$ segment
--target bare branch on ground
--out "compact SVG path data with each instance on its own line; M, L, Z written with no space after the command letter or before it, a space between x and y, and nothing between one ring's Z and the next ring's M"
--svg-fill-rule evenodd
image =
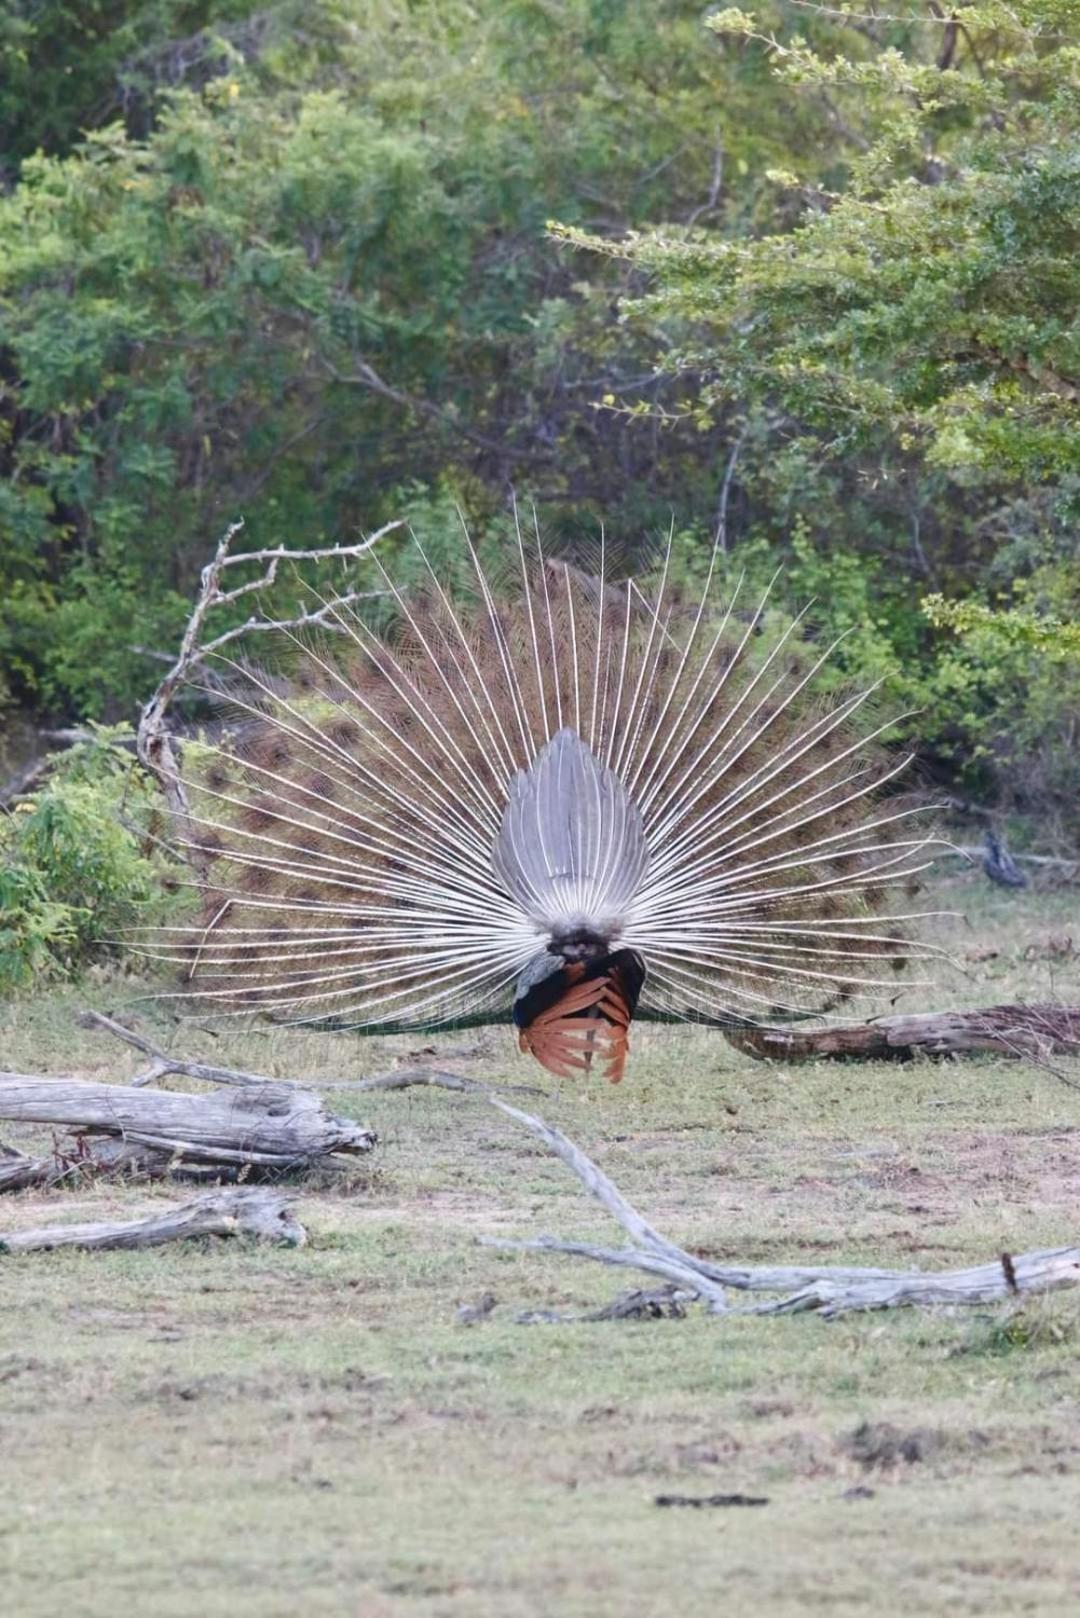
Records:
M756 1057L790 1061L825 1059L905 1060L918 1055L938 1055L982 1051L1043 1060L1051 1054L1080 1055L1080 1009L1052 1004L993 1006L976 1010L884 1016L867 1023L833 1025L817 1029L748 1028L724 1031L726 1039L738 1049Z
M246 1236L298 1246L306 1243L306 1231L291 1213L290 1200L284 1193L264 1187L219 1190L179 1206L173 1206L140 1220L57 1226L0 1233L0 1254L6 1255L68 1247L88 1249L134 1249L202 1236Z
M732 1313L772 1314L816 1311L825 1319L849 1312L915 1305L962 1305L981 1304L1080 1285L1080 1245L1015 1255L1004 1253L996 1260L976 1267L933 1273L855 1267L801 1266L746 1266L710 1263L667 1240L641 1217L591 1159L562 1133L538 1118L489 1095L489 1102L545 1142L631 1238L631 1245L615 1249L543 1235L532 1239L481 1238L484 1245L502 1249L556 1253L661 1276L673 1286L696 1294L713 1314ZM727 1303L724 1287L753 1292L782 1292L787 1296L734 1311Z

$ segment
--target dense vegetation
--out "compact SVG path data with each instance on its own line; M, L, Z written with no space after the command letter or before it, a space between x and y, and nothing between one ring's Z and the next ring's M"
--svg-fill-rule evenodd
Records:
M822 630L853 627L843 657L920 715L908 723L930 772L991 806L1023 812L1046 842L1071 843L1080 832L1080 655L1074 623L1080 592L1080 4L1075 0L993 0L956 10L899 0L882 16L789 0L713 15L686 0L277 0L12 0L0 30L0 701L58 717L121 719L154 682L152 652L173 645L193 582L223 526L242 512L257 543L326 544L403 513L448 553L461 510L488 545L501 543L512 486L559 539L607 530L631 548L675 524L684 565L694 568L720 523L732 568L765 578L783 560L791 599L816 595Z

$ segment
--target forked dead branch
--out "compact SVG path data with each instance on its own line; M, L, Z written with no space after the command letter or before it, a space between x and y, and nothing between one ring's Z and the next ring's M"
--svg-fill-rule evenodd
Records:
M503 1249L555 1253L655 1275L700 1298L710 1313L776 1314L815 1311L827 1319L844 1313L918 1305L966 1305L983 1304L1080 1285L1080 1244L1014 1255L1003 1253L996 1259L976 1267L932 1273L873 1268L822 1266L754 1266L710 1263L669 1241L648 1224L590 1158L563 1134L543 1120L490 1095L488 1101L544 1142L630 1237L630 1244L616 1249L544 1235L528 1239L481 1238L485 1245ZM758 1305L730 1305L725 1289L784 1294Z

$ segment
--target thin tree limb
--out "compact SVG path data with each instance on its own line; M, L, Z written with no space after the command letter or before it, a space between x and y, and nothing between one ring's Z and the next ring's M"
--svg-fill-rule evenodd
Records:
M481 1238L483 1245L501 1249L557 1253L656 1275L699 1296L714 1315L733 1312L764 1314L816 1311L825 1319L853 1311L920 1305L971 1305L1080 1285L1080 1247L1061 1247L1018 1255L1002 1254L998 1260L970 1268L935 1273L854 1267L714 1265L671 1243L644 1220L586 1154L556 1128L489 1095L488 1101L546 1143L630 1236L633 1245L615 1249L545 1235L529 1239ZM741 1291L793 1291L781 1299L730 1311L723 1290L725 1285Z
M269 588L275 581L281 560L355 560L370 552L383 537L403 526L402 520L391 521L357 544L304 550L275 547L232 554L231 546L244 525L242 518L229 526L201 574L200 587L175 659L141 712L137 732L138 758L161 784L170 812L182 828L191 822L190 810L175 743L166 724L166 714L179 686L185 681L192 668L242 635L273 629L277 631L327 627L328 604L292 619L272 620L258 614L204 644L203 631L208 614L218 607L230 605L245 595ZM259 577L230 589L222 589L221 578L227 568L244 564L264 567ZM354 591L339 599L346 601L360 599L360 594Z

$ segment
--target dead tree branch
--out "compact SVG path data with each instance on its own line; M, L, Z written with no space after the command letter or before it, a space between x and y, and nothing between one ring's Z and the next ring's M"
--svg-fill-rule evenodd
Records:
M90 1249L133 1249L204 1236L246 1236L297 1246L306 1243L306 1231L290 1212L289 1199L279 1191L247 1187L218 1191L136 1221L65 1225L0 1233L0 1254L6 1255L67 1247Z
M339 1083L332 1081L309 1081L316 1087L337 1090L345 1089L368 1092L393 1091L414 1087L426 1087L441 1088L461 1093L488 1095L495 1091L506 1094L535 1095L547 1095L541 1087L525 1085L501 1085L473 1079L446 1071L429 1068L414 1068L401 1070L360 1080Z
M245 1070L239 1070L171 1055L143 1035L94 1010L87 1009L78 1014L77 1020L82 1027L98 1029L110 1034L150 1057L151 1065L143 1072L127 1081L133 1087L143 1087L171 1074L189 1077L206 1082L233 1086L300 1085L300 1081L286 1080ZM414 1087L441 1088L458 1092L486 1094L493 1090L526 1095L545 1095L543 1088L525 1085L495 1085L450 1072L428 1067L414 1067L357 1080L330 1078L304 1080L302 1087L317 1090L347 1090L365 1092L393 1091Z
M484 1245L502 1249L557 1253L656 1275L702 1299L711 1314L731 1313L723 1288L757 1292L785 1292L787 1296L737 1312L761 1314L818 1311L824 1319L852 1311L935 1304L977 1304L1080 1285L1080 1247L1063 1247L1015 1256L1003 1253L999 1260L972 1268L933 1274L857 1267L715 1265L668 1241L642 1218L598 1167L561 1132L539 1119L489 1095L489 1102L545 1142L631 1238L631 1245L615 1249L545 1235L530 1239L481 1238Z
M333 612L371 593L347 591L312 612L304 611L294 618L277 620L257 614L205 643L202 636L209 612L235 603L239 598L271 588L275 581L281 561L351 561L366 555L388 534L403 526L401 520L390 522L357 544L308 550L293 550L281 547L232 554L231 546L244 525L243 518L229 526L201 575L200 587L175 659L141 712L136 736L139 760L160 782L170 811L183 827L189 822L190 812L174 741L166 725L166 714L177 690L197 665L243 635L274 630L300 632L314 627L333 628ZM256 578L226 590L221 580L227 568L247 564L263 569Z
M266 1075L223 1067L170 1055L144 1036L99 1012L87 1009L78 1014L77 1021L81 1027L99 1029L110 1034L152 1058L151 1067L126 1082L133 1087L142 1087L170 1074L180 1075L212 1083L239 1086L281 1085L293 1081L283 1081Z
M590 1195L594 1197L627 1233L635 1245L626 1249L616 1258L606 1260L649 1271L682 1286L689 1286L706 1301L713 1312L723 1312L727 1306L723 1286L703 1272L698 1262L650 1226L625 1199L606 1175L565 1135L539 1118L489 1095L489 1103L521 1124L546 1144L574 1173ZM549 1238L542 1238L544 1246L561 1246ZM596 1256L592 1251L582 1256Z

